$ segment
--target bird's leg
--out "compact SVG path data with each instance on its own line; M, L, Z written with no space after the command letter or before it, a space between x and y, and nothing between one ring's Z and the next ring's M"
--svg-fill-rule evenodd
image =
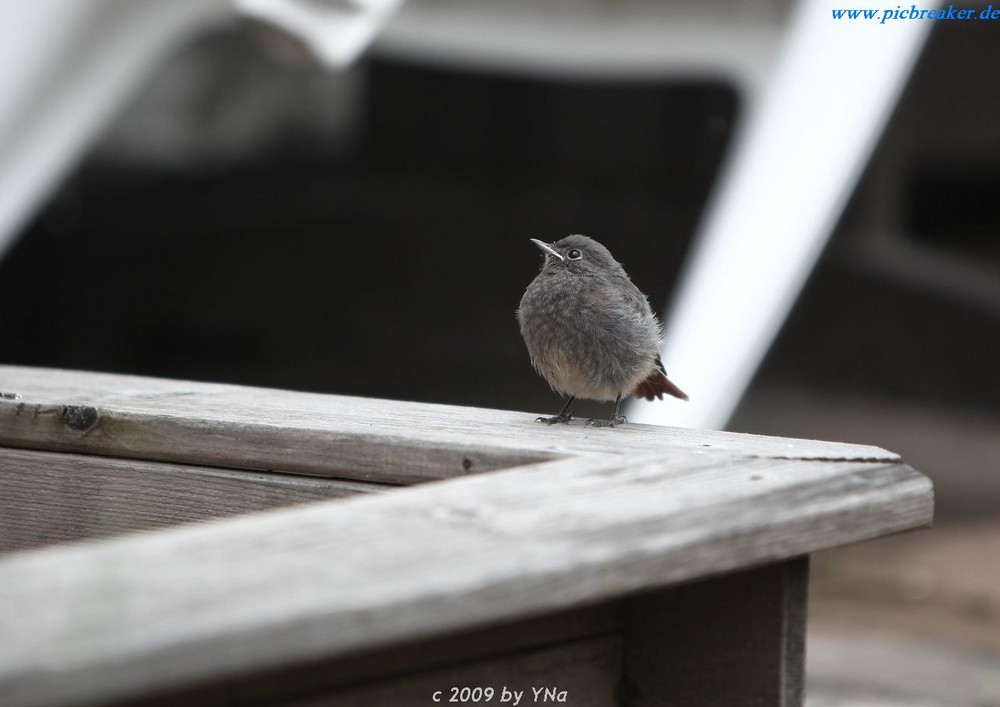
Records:
M617 425L626 423L627 419L621 414L621 407L624 396L620 394L616 399L614 412L609 420L589 419L585 425L596 427L616 427Z
M571 396L556 417L538 417L535 422L542 422L549 425L557 423L568 423L572 417L572 412L568 412L568 409L575 399L575 396Z

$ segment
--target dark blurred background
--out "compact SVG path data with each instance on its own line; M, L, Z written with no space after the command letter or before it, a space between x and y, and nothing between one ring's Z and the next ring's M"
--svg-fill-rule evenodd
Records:
M530 370L512 313L540 260L527 238L554 239L576 231L605 241L657 307L666 303L741 109L737 94L723 82L639 82L531 79L439 69L372 57L343 75L274 64L238 28L201 37L172 58L142 89L0 263L0 319L7 362L212 380L350 394L524 409L547 409L558 402ZM938 23L901 102L830 246L759 374L757 383L841 394L846 391L995 410L1000 406L1000 197L1000 98L992 86L1000 51L993 28Z
M238 26L204 34L175 54L144 85L0 261L0 359L5 363L97 370L554 413L560 401L531 370L513 314L541 259L528 240L583 232L605 242L660 311L667 303L744 106L731 84L706 78L688 81L531 78L407 62L374 54L342 74L276 63ZM902 621L910 632L933 614L950 626L950 638L999 652L1000 594L978 577L981 567L1000 563L983 538L1000 538L1000 302L1000 44L994 23L938 22L871 161L809 283L729 425L734 430L871 443L895 450L936 482L939 521L961 528L941 542L971 552L967 563L946 572L967 581L959 598L935 590L945 579L924 546L894 547L899 570L888 571L881 553L816 562L820 616L858 615L858 603L915 603L927 611ZM822 676L898 659L900 652L866 654L854 644L832 642L817 648ZM849 572L869 594L846 596L828 588ZM929 662L948 665L954 654L930 652ZM920 677L920 664L910 662L898 674ZM989 667L965 680L992 679ZM975 523L975 542L961 533Z
M139 373L382 397L518 408L555 405L556 399L530 370L514 317L522 291L538 269L540 255L527 238L555 239L576 231L595 235L615 251L657 304L666 302L739 109L733 91L720 84L554 82L441 70L372 59L342 75L275 66L237 31L204 37L163 68L61 189L0 266L0 322L14 347L4 357L12 362ZM148 145L142 140L167 128Z
M725 82L533 78L454 70L371 56L343 74L275 62L239 25L211 31L177 52L144 85L0 262L0 329L7 363L111 371L380 397L547 411L560 403L530 368L513 314L541 259L528 240L584 232L606 243L655 305L665 306L742 110L737 92ZM829 246L731 424L737 430L871 442L906 452L906 433L926 442L921 425L980 426L1000 409L1000 99L993 70L1000 60L997 32L989 23L936 24L910 82ZM939 512L992 513L1000 496L1000 478L971 469L998 450L988 443L966 473L997 493L939 497Z

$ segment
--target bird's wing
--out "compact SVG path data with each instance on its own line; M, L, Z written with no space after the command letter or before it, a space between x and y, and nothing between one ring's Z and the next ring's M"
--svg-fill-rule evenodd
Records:
M668 375L666 371L660 355L658 354L656 357L655 362L660 371L666 376Z
M627 308L641 317L652 316L652 311L647 298L627 277L620 282L612 284L610 291L616 293L625 303Z

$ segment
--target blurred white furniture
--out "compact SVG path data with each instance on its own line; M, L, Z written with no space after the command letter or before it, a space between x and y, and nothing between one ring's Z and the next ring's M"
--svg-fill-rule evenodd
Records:
M662 357L674 377L691 395L690 405L633 405L628 412L633 421L693 427L724 428L800 292L834 228L896 102L931 26L929 22L870 23L832 19L831 4L805 1L797 7L783 41L780 54L758 99L752 102L695 243L682 280L665 322L667 338Z
M662 356L671 375L692 396L689 404L630 404L627 413L631 421L690 427L724 428L806 281L866 163L908 77L933 22L834 20L832 11L838 2L746 2L557 0L541 3L531 0L410 2L379 39L380 49L424 61L565 76L718 78L733 83L741 93L745 113L666 318L667 341Z
M35 0L0 4L0 259L28 220L132 92L170 49L205 26L226 16L228 0Z
M724 427L803 286L867 160L933 22L833 19L834 2L770 0L720 2L641 0L412 0L392 19L400 0L38 0L0 6L0 253L118 107L168 49L210 24L242 12L294 36L323 63L335 68L352 62L381 29L377 50L418 61L570 77L713 77L736 84L744 99L743 119L668 315L664 359L673 377L692 395L689 405L638 405L627 411L632 421L715 428Z

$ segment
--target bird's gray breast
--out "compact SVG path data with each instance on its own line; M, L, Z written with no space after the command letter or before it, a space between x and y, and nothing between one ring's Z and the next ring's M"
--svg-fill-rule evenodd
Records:
M550 274L542 271L525 291L518 312L520 327L533 365L557 392L597 400L613 400L620 395L630 393L653 369L660 342L660 328L644 297L627 278L609 278Z

